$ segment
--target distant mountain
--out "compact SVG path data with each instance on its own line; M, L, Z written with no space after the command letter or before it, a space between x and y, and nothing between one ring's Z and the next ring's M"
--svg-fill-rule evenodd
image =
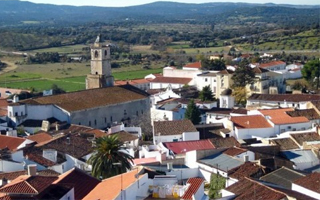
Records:
M265 8L260 10L265 12L266 10L276 8L278 11L282 9L287 10L292 8L291 13L315 12L315 10L320 8L319 6L306 6L267 4L230 3L214 3L192 4L168 2L157 2L143 5L126 7L116 7L72 6L62 6L46 4L37 4L29 2L16 0L0 0L0 25L15 25L24 24L21 22L41 22L45 24L66 24L75 23L98 22L123 21L126 20L151 21L168 21L192 19L195 20L200 20L217 17L222 14L232 15L236 11L244 10L250 13L252 8L256 13L258 8Z

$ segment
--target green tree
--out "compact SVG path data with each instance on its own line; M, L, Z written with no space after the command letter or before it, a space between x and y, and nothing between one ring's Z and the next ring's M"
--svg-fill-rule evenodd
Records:
M185 119L189 119L194 124L199 124L201 121L201 116L200 118L201 113L199 109L194 102L193 98L188 104L185 114Z
M221 197L221 195L220 190L225 188L226 179L218 174L213 174L212 172L210 180L210 185L209 192L208 194L210 199L222 198Z
M100 179L100 178L104 179L110 177L123 173L130 169L133 157L125 152L125 148L123 147L123 143L119 140L117 135L109 135L111 136L106 136L95 139L96 144L93 155L88 159L87 163L92 165L92 176ZM119 165L114 165L117 163Z
M302 74L303 78L307 80L307 81L314 82L312 81L316 80L317 88L318 89L320 85L319 85L320 67L320 63L319 59L314 59L316 60L312 60L306 63L302 69Z
M235 71L232 77L233 83L233 87L245 87L249 84L251 84L255 82L255 74L253 70L249 65L249 62L245 59L239 63L239 66Z
M225 62L221 58L219 59L212 59L214 60L207 59L203 59L201 60L201 64L202 70L222 70L226 69Z
M53 90L53 94L61 94L66 93L63 89L59 87L55 84L52 84L51 89Z
M214 99L214 97L211 89L209 85L208 86L204 86L201 92L200 93L199 98L203 101L213 101Z
M237 104L239 105L240 104L244 106L246 105L247 97L247 92L246 87L234 87L233 90L232 94L235 98L236 105Z

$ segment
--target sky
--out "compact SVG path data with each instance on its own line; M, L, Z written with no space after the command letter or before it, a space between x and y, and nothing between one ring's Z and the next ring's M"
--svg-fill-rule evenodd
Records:
M49 4L66 5L71 5L80 6L87 5L94 6L115 7L122 7L135 5L139 5L148 3L155 2L155 0L26 0L28 1L36 3L45 3ZM257 3L269 3L284 4L305 5L319 5L320 0L172 0L173 2L192 3L198 3L219 2L236 2Z

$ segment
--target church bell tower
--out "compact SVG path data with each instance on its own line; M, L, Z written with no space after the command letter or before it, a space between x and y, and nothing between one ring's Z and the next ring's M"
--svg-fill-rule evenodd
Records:
M110 46L106 45L101 42L101 37L102 36L98 35L96 40L92 46L91 47L91 73L87 75L86 82L86 89L100 88L113 86L114 84L114 77L112 76L111 69L111 63Z

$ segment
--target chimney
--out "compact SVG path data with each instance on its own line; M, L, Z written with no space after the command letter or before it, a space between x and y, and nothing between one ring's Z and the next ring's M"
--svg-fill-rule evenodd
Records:
M31 176L35 176L37 171L37 165L33 164L32 165L28 165L27 167L28 175Z
M14 95L13 98L13 103L18 103L19 101L19 96L18 95Z
M249 156L247 155L245 155L243 156L244 162L248 162L249 160Z

